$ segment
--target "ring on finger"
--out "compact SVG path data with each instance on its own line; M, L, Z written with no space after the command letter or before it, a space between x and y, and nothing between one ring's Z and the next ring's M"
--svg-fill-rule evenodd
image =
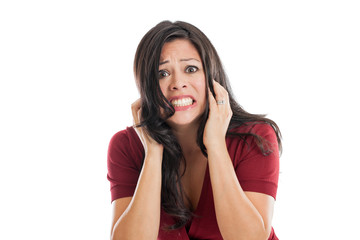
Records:
M217 103L217 105L224 105L225 104L225 100L218 100Z

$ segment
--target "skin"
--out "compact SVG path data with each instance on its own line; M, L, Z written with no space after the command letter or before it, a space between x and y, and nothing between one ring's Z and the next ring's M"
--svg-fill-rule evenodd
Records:
M171 99L175 97L186 95L190 95L196 100L196 106L186 111L176 111L174 115L166 121L173 129L178 130L184 127L189 128L189 126L196 127L198 126L198 119L204 111L206 106L205 77L204 69L203 68L201 58L193 45L188 40L175 40L164 45L162 51L160 59L159 74L160 78L159 83L162 92L167 99Z
M186 205L196 208L199 200L206 168L208 164L213 193L216 216L220 231L224 239L268 239L271 229L271 223L274 204L274 200L271 196L260 193L250 192L244 192L239 183L231 160L228 153L225 141L226 132L232 115L227 92L221 85L214 81L214 88L216 100L206 87L205 76L200 56L193 45L188 40L178 39L164 45L161 55L159 70L160 77L159 84L164 95L168 100L175 96L190 95L196 100L196 106L184 111L177 111L167 122L172 128L182 148L187 166L185 174L182 179L184 190L190 200L186 201ZM136 128L136 132L141 140L145 150L145 159L135 192L133 197L117 199L113 203L113 221L111 233L112 239L157 239L160 221L161 169L163 147L144 133L141 128ZM204 131L204 137L203 141L208 151L208 160L204 157L196 143L196 133L199 126L199 118L204 111L206 102L206 91L209 91L209 98L210 112ZM140 111L140 98L132 106L134 124L139 123ZM218 100L226 100L224 105L217 105Z

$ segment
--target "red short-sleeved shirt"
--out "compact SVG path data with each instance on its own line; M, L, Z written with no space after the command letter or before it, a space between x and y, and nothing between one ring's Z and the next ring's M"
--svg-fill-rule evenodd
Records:
M274 151L266 156L263 155L252 137L248 138L247 145L240 137L226 137L226 143L229 154L233 162L234 168L240 184L244 191L258 192L270 195L276 199L277 188L279 173L279 155L277 141L274 130L268 124L255 124L257 125L241 126L234 131L239 132L251 132L261 136L270 142ZM144 150L142 144L135 131L132 127L128 128L115 134L110 141L108 153L108 173L107 177L110 182L111 190L111 201L120 198L133 196L141 169L144 156ZM205 239L218 240L222 239L216 220L209 170L207 167L198 206L194 213L200 217L196 217L188 224L188 228L184 227L178 230L166 231L161 228L165 225L172 225L175 221L162 210L161 214L160 226L158 239L169 239L173 240L178 239L184 240L197 239ZM278 240L273 229L268 240Z

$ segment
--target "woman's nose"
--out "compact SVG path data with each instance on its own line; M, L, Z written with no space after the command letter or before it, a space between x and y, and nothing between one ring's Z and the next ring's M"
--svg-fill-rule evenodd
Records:
M183 77L181 74L174 74L172 78L172 80L169 87L170 87L171 90L179 90L183 88L186 88L187 86L186 80L184 75Z

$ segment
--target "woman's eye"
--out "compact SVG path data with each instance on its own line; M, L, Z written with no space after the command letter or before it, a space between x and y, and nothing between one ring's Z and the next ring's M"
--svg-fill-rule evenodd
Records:
M195 72L199 69L198 68L194 66L190 66L186 68L186 72L191 73Z
M163 70L160 70L159 73L159 78L163 78L169 76L169 73Z

